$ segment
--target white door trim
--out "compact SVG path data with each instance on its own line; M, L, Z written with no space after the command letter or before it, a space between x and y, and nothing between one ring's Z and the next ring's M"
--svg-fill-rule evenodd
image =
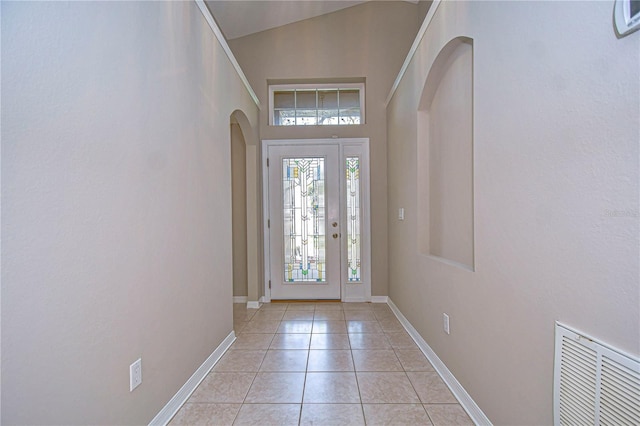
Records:
M341 267L341 301L346 302L371 302L371 242L370 211L370 180L369 157L369 138L339 138L334 139L301 139L279 140L262 140L262 171L263 213L264 289L263 302L271 302L270 279L271 281L269 242L270 235L269 220L269 171L267 166L268 156L268 150L270 146L293 145L339 145L341 163L347 155L358 155L361 159L360 178L361 192L362 214L361 249L362 264L361 269L362 279L360 283L351 283L346 280L346 269ZM341 257L346 259L346 237L341 244ZM341 177L340 196L342 200L346 191L344 180ZM346 221L342 218L340 232L346 236ZM344 208L340 216L345 216Z

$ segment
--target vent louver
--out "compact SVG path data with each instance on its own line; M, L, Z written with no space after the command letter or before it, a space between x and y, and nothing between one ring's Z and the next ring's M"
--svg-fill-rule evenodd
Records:
M554 425L640 425L640 362L605 345L557 323L556 328L556 350L554 376Z

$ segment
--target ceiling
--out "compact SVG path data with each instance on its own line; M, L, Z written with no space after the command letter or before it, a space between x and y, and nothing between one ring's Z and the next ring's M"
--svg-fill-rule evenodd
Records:
M295 22L330 13L372 0L204 0L224 35L229 40ZM412 0L413 4L418 0Z

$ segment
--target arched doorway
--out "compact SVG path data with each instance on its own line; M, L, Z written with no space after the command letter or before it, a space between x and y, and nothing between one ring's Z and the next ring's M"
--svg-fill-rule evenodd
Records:
M239 110L235 110L230 117L230 128L232 187L233 275L233 294L235 302L246 302L248 307L255 308L259 307L259 286L262 267L262 263L259 249L260 245L260 216L259 168L258 147L257 138L245 114Z
M247 226L246 193L246 148L244 136L241 127L232 114L230 125L231 153L232 193L232 228L233 284L233 291L234 303L246 303L248 294L247 267Z

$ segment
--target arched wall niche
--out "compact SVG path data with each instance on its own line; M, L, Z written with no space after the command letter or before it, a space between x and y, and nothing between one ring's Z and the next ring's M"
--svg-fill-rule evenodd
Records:
M445 45L434 60L424 85L417 113L417 135L418 241L420 253L465 269L474 270L474 196L473 173L473 40L467 37L456 37Z

